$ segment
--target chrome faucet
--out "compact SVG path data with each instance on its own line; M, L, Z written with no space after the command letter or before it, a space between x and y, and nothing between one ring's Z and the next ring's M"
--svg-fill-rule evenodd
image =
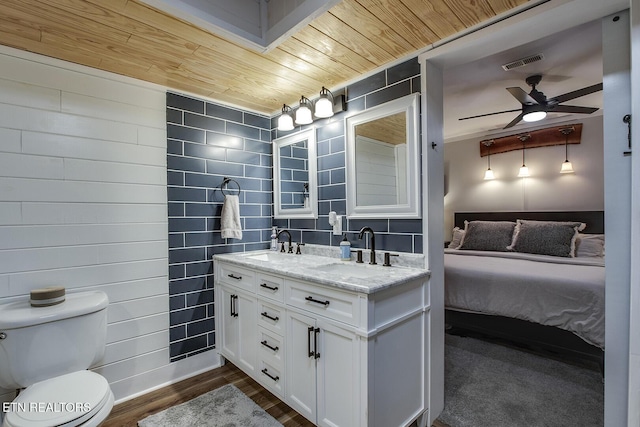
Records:
M375 237L374 232L370 227L366 226L361 228L358 238L361 239L363 238L365 232L369 232L370 234L370 259L369 264L375 265L376 264L375 247Z
M276 238L279 240L281 234L286 233L288 237L288 253L293 253L292 239L291 236L290 232L287 230L282 230L278 233ZM284 246L284 242L282 242L281 248L280 252L285 252Z

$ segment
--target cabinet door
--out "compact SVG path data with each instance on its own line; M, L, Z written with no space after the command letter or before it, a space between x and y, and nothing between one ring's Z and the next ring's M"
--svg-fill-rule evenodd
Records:
M221 330L219 336L221 353L231 361L238 364L239 355L238 355L240 335L239 322L235 315L236 300L237 294L232 290L224 286L220 286L220 299L217 306L221 321L220 322Z
M361 425L359 418L360 398L360 345L359 338L353 333L325 321L318 320L319 337L317 336L319 357L317 361L317 425L329 427L345 427Z
M253 374L256 370L257 352L257 327L256 298L237 292L235 308L235 319L238 320L238 328L239 338L238 343L239 347L237 351L239 367L249 374Z
M256 340L257 334L256 301L255 297L248 296L231 287L221 286L221 300L218 306L221 313L221 354L248 373L254 373L256 364Z
M297 313L287 312L286 375L285 389L287 397L286 401L293 408L315 424L316 416L316 366L314 333L316 329L314 319Z

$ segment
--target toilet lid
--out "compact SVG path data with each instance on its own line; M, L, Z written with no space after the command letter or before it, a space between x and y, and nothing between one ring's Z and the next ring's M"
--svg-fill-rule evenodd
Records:
M110 392L109 384L104 377L90 371L79 371L39 382L32 385L23 390L13 402L10 412L6 412L6 421L12 426L44 427L78 425L94 416L108 400Z

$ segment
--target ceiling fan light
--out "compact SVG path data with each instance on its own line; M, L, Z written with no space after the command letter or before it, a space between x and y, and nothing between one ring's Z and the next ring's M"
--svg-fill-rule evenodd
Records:
M574 173L574 172L571 161L565 160L562 164L560 172L561 173L563 174Z
M529 170L527 166L523 165L520 169L518 175L518 177L522 177L521 178L530 176L530 174Z
M332 95L330 91L323 87L320 93L320 97L315 103L315 116L319 118L326 118L334 116L333 105L333 99Z
M545 111L534 111L528 113L523 116L523 120L527 122L532 122L539 121L545 118L547 114Z
M489 168L485 171L484 180L491 180L495 179L495 176L493 170Z

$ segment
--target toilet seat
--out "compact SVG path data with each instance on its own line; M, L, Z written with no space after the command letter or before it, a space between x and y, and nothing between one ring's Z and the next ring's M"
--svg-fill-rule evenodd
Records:
M85 370L63 375L36 383L23 390L13 402L12 411L5 413L4 427L62 427L98 425L107 417L113 406L114 396L105 378L93 372Z

